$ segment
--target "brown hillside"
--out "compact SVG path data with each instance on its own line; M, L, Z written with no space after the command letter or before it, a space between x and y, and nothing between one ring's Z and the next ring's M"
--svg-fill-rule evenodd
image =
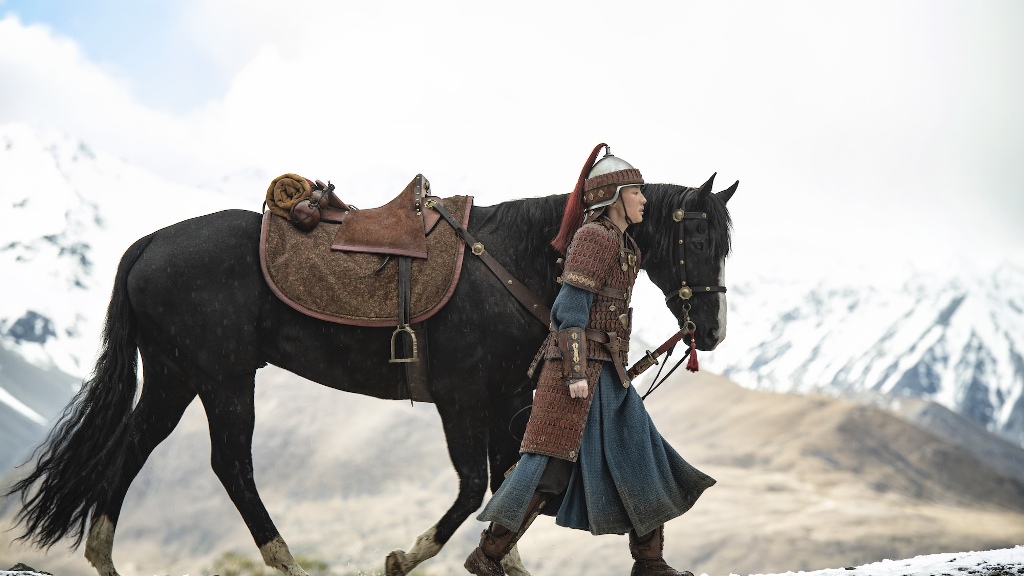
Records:
M1024 513L1024 478L1012 477L989 466L970 451L881 408L820 396L798 396L750 391L719 377L703 374L698 378L683 378L670 390L660 389L648 398L654 421L666 432L679 433L701 461L741 468L748 467L793 472L806 479L829 478L836 472L856 475L862 483L881 494L889 493L926 501ZM986 432L987 445L1006 446L1006 442ZM1013 446L1023 462L1024 450ZM689 417L690 425L680 425Z
M689 513L668 524L666 557L676 566L714 575L778 572L850 565L935 552L1007 547L1024 541L1021 482L984 465L964 448L880 409L822 397L804 397L753 392L704 372L681 375L648 398L649 409L662 434L690 461L719 480ZM256 477L267 506L293 551L325 559L339 572L380 566L391 548L404 547L439 518L454 499L458 482L450 467L438 419L432 406L381 401L335 392L272 368L261 372L257 389ZM209 468L209 442L202 408L195 404L170 439L156 451L129 493L115 543L114 557L123 575L200 573L225 551L235 550L255 558L259 555L238 515ZM525 563L536 574L588 573L596 576L628 573L631 564L624 536L597 537L556 527L550 518L541 518L520 545ZM0 565L22 562L64 576L95 574L80 555L55 548L47 558L21 545L7 546L16 533L0 532ZM423 566L431 574L462 574L461 564L477 538L482 525L471 518L438 556Z

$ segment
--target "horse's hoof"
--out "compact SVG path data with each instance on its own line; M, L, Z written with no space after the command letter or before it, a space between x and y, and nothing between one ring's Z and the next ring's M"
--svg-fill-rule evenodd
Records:
M406 553L401 550L394 550L387 556L385 564L385 572L386 576L406 576L407 572L403 569L403 565L406 561Z

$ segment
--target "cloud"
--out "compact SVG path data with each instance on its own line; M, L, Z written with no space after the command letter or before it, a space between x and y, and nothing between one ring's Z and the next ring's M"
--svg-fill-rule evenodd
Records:
M0 22L0 82L19 89L0 93L0 121L27 119L56 125L172 179L195 183L219 179L222 174L255 167L269 175L294 171L334 182L368 206L400 189L416 172L424 172L441 194L475 193L479 204L568 191L588 150L601 140L642 169L649 180L697 185L717 170L722 186L742 180L734 205L738 260L746 253L761 262L856 261L909 256L940 266L950 253L991 254L996 260L1024 251L1019 230L1024 223L1024 170L1018 163L1024 151L1024 83L1019 74L1024 58L1013 7L987 2L972 8L956 3L824 5L819 3L641 4L627 8L611 1L576 5L441 3L294 3L288 11L271 2L189 2L168 23L174 37L211 62L224 93L184 114L161 112L138 101L124 77L88 61L74 43L38 26L25 26L9 16Z
M132 95L128 81L88 60L75 42L55 35L49 28L39 25L23 25L16 16L8 15L0 21L0 78L5 89L0 92L0 122L29 122L40 126L53 127L86 139L91 145L120 154L132 161L168 175L180 170L189 171L197 163L191 152L193 140L189 126L173 116L153 110L139 103Z

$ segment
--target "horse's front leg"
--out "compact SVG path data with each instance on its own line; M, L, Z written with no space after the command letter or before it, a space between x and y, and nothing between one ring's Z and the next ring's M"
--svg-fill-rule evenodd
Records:
M408 552L397 549L388 554L385 563L385 572L387 576L405 576L421 563L435 556L443 548L443 543L437 541L437 526L436 524L418 537Z
M436 379L433 383L432 394L442 422L450 457L460 481L458 495L454 503L436 524L417 538L412 548L407 552L396 550L388 555L385 565L387 576L404 576L424 561L436 555L468 517L481 506L488 486L487 461L488 451L487 442L489 422L488 405L483 387L465 386L459 387L457 383Z

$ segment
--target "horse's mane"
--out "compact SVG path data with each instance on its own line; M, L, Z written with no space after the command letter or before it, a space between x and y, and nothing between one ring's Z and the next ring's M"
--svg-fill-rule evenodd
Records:
M476 230L512 232L514 239L507 257L514 258L526 256L522 265L541 275L547 264L559 256L549 244L558 232L567 196L567 194L513 200L486 207L480 214L480 219L474 223ZM685 194L688 210L699 210L708 213L709 255L716 261L724 259L730 253L732 220L726 205L717 194L709 194L703 206L695 206L697 188L671 184L645 184L643 191L648 200L645 222L630 227L629 231L638 241L646 254L671 254L671 212L681 207Z
M698 207L694 205L695 194L688 194L686 210L701 210L708 214L710 254L714 260L722 260L731 252L731 238L732 220L726 205L717 194L709 194L706 205ZM696 191L696 188L672 184L645 184L642 191L649 202L644 212L654 218L665 219L669 222L673 211L681 207L682 199L687 192ZM672 234L668 234L666 230L658 229L653 225L647 226L645 221L630 231L641 244L659 254L671 254L669 244L672 240Z
M519 244L519 250L525 253L542 252L558 232L567 197L566 193L542 197L527 198L503 202L489 207L487 216L478 224L482 229L495 224L505 230L517 231L516 239ZM520 226L532 226L525 229Z

